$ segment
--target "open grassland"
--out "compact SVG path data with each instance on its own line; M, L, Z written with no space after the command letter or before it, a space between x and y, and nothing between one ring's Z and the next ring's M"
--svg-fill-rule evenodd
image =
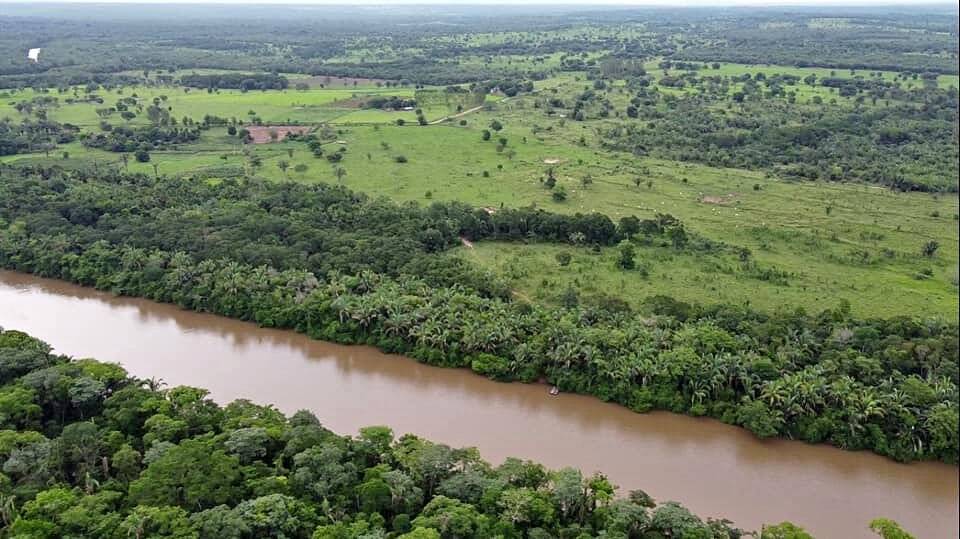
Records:
M39 95L50 95L59 98L59 104L50 110L48 118L87 128L96 128L101 119L95 109L109 107L123 97L135 97L146 107L156 98L162 99L162 105L176 118L188 117L200 121L206 115L249 121L256 115L265 123L316 123L329 121L358 111L355 107L339 105L359 97L381 95L413 97L413 88L381 88L377 89L331 88L300 90L293 89L260 91L220 90L209 92L204 90L173 87L153 87L143 86L95 93L103 99L103 104L82 102L67 104L66 99L72 97L83 98L83 92L60 94L39 94L31 90L0 92L0 117L16 118L19 114L14 108L15 102L33 99ZM128 122L133 125L147 125L149 121L144 113ZM102 119L118 123L126 123L115 114ZM392 116L385 116L384 121L396 119ZM425 109L425 115L433 112ZM374 114L380 111L366 111ZM436 110L438 114L447 112ZM415 119L412 113L408 117Z
M458 253L505 277L522 297L553 303L571 286L585 298L601 294L618 297L634 305L653 294L667 294L686 301L744 303L767 310L797 306L817 311L847 299L858 315L932 314L957 320L958 199L955 194L899 193L878 187L855 184L786 181L762 172L699 165L606 150L600 146L601 131L614 123L630 98L622 80L613 84L614 117L577 122L534 106L544 95L567 99L591 85L581 74L567 73L538 82L534 94L507 99L490 96L482 109L434 125L418 126L414 113L348 108L341 104L358 96L385 95L414 96L413 88L314 88L304 91L207 91L146 87L100 92L107 104L135 93L145 104L164 94L172 115L200 120L205 114L249 120L253 111L265 123L327 124L324 155L316 158L301 141L243 146L222 127L207 129L196 143L153 152L147 164L72 142L49 153L0 157L2 163L56 163L65 166L115 166L142 173L190 175L199 179L253 175L278 180L337 182L372 195L426 204L433 200L457 200L492 209L530 205L561 213L598 211L615 219L633 215L648 219L661 212L676 216L696 235L723 244L711 250L677 249L657 243L638 242L638 270L624 271L615 267L616 248L593 251L590 247L480 243ZM99 121L94 103L64 104L65 95L48 116L96 132ZM831 70L722 64L718 70L702 70L702 75L753 72L829 75ZM0 99L0 116L18 117L11 104L37 95L30 89ZM543 182L551 171L567 199L558 202ZM423 112L432 121L455 112L437 103ZM940 246L933 257L920 256L922 247L933 240ZM560 251L572 254L571 264L562 267L555 258ZM343 148L343 159L332 165L326 157ZM939 83L956 85L956 77L940 76ZM739 255L741 247L750 251L748 264ZM495 120L504 126L500 132L489 128ZM145 114L130 123L145 126ZM490 140L483 140L483 130L491 130ZM837 70L837 76L850 77L849 71Z
M759 268L787 272L784 285L762 280L755 271L745 272L732 249L716 255L641 248L640 260L651 259L651 278L614 269L612 248L595 257L582 247L570 268L559 269L554 257L559 248L537 245L480 245L464 253L511 279L522 293L540 299L553 299L576 279L588 289L615 291L633 303L652 293L667 293L692 301L709 302L740 298L764 309L797 304L813 309L831 306L847 298L859 314L932 313L955 318L957 307L957 196L902 193L871 186L781 181L758 173L618 155L542 141L529 134L527 143L519 142L513 159L496 152L493 144L481 142L478 130L468 127L390 127L354 129L341 134L348 150L339 166L348 172L341 182L358 190L401 200L460 200L492 208L533 204L557 212L600 211L616 219L633 214L647 219L660 212L678 216L690 229L713 240L750 249ZM292 162L310 167L303 175L291 173L290 178L306 181L337 181L332 167L296 148ZM548 167L554 166L559 184L567 188L568 200L556 203L541 182ZM290 156L277 144L261 169L264 176L283 177L275 163ZM923 244L936 239L941 249L930 259L919 256ZM505 128L502 132L508 140L522 140L522 130ZM633 178L642 170L644 181L638 187ZM581 180L590 175L593 182L585 187ZM559 164L547 165L544 160L561 159ZM404 163L395 162L400 154L408 160Z
M557 212L601 211L615 219L633 214L645 219L662 212L679 217L691 231L732 247L704 254L658 246L638 246L638 261L643 270L627 272L615 268L616 249L609 248L598 254L585 247L481 243L461 253L506 277L520 293L536 300L553 302L571 285L586 295L603 291L635 304L651 294L666 293L688 301L748 303L764 310L797 305L813 310L833 306L845 298L859 315L928 314L957 316L957 199L955 195L908 194L862 185L785 182L756 173L606 153L579 146L542 141L518 128L506 126L502 136L516 142L516 154L509 158L479 137L480 116L473 116L466 126L363 126L341 129L336 141L324 146L330 152L346 146L345 157L336 166L312 156L300 142L257 145L253 150L263 161L256 170L229 137L205 136L195 151L154 152L150 163L127 162L129 170L152 174L190 174L203 178L249 173L276 179L337 182L336 167L347 171L339 181L354 189L399 200L457 200L494 208L533 204ZM103 166L122 166L116 154L70 145L71 159L96 160ZM554 167L560 185L567 188L568 200L556 203L541 183L547 167ZM757 269L745 270L733 247L749 248ZM936 240L941 246L934 258L919 256L924 242ZM561 268L554 257L562 250L574 255L570 266ZM764 280L764 269L785 272L783 279ZM638 187L633 178L642 170L644 181ZM284 173L278 165L282 160L291 165ZM589 175L593 182L584 187L581 180ZM543 161L554 159L562 162L549 166Z

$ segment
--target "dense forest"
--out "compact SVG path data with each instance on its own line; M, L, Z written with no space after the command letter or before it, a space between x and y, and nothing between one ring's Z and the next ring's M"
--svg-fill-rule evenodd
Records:
M656 443L699 478L636 476L661 462L632 445L620 478L603 453L568 443L611 477L507 458L501 465L483 461L476 449L455 449L378 425L355 433L328 431L330 409L285 414L268 403L214 402L207 390L133 378L121 366L72 358L15 328L0 328L0 538L809 539L789 521L752 532L734 526L764 522L737 512L750 502L710 499L721 515L695 515L679 503L618 491L617 482L676 494L700 513L698 495L784 462L783 439L872 453L858 455L800 446L823 460L909 470L883 504L935 537L956 520L956 493L941 472L960 463L960 330L957 222L960 219L960 27L956 7L223 6L7 3L0 14L0 267L298 333L326 342L376 347L426 364L468 371L437 371L404 363L403 371L531 384L497 390L592 396L636 412L666 411L705 419L634 415L599 403L598 424L619 414L630 436L648 438L647 422L663 419L697 425L678 443L674 423ZM814 514L789 512L770 521L789 520L854 537L870 529L886 539L911 539L897 524L873 514L881 488L848 475L809 483ZM729 465L714 451L709 428L724 429ZM20 295L2 312L4 326L21 319ZM277 371L283 358L264 353L255 367ZM857 509L843 516L826 509L833 499ZM746 459L744 448L779 452ZM577 414L563 416L558 428L569 429Z
M789 179L872 182L903 190L957 190L958 162L957 116L960 110L957 91L937 88L935 84L911 90L900 89L900 84L863 77L839 79L808 77L806 81L790 76L766 77L761 73L730 78L711 75L710 70L703 72L673 70L652 89L644 86L645 78L634 81L635 93L623 111L628 120L606 129L603 142L610 148L721 167L765 169ZM574 119L605 116L609 111L600 92L584 92L572 106ZM796 94L816 85L857 99L853 108L815 97L807 103L797 102ZM668 87L687 89L680 95L659 90ZM880 101L887 104L882 107L864 107L865 102L875 105Z
M183 386L167 388L155 381L132 378L118 365L54 354L47 344L19 331L0 329L0 497L4 537L40 539L66 537L109 539L143 538L212 539L385 539L588 538L593 537L658 539L672 537L734 539L744 534L724 520L702 519L675 502L657 502L640 489L618 497L617 487L601 474L586 477L573 468L551 471L536 463L510 458L496 467L482 460L476 449L455 449L410 435L396 438L388 427L370 426L352 437L333 434L309 411L299 411L288 417L275 408L240 399L220 407L203 389ZM789 522L766 527L760 537L806 539L811 537ZM877 519L869 526L887 538L900 528L887 519Z
M866 449L901 460L928 459L958 462L958 327L954 324L905 317L859 320L843 306L813 315L794 309L764 314L734 305L695 306L661 296L648 298L644 312L633 312L617 301L555 309L511 300L507 289L494 278L442 253L459 237L600 243L617 241L620 237L664 233L655 226L619 228L603 215L561 216L531 209L491 214L459 204L403 205L367 198L340 187L230 180L215 183L108 173L6 170L0 183L0 266L130 295L140 296L344 343L367 343L435 365L470 368L493 379L532 381L544 378L566 391L588 393L641 411L660 409L713 417L745 427L760 436L782 436L854 449Z
M226 16L205 6L187 6L173 11L157 7L127 10L60 8L55 18L42 7L10 6L0 25L0 87L102 83L113 73L132 70L168 70L208 68L410 80L416 83L442 85L522 75L544 75L557 67L550 64L478 65L464 61L468 56L483 57L497 54L542 57L561 52L575 58L580 55L607 52L616 57L672 57L677 59L957 74L957 26L943 22L948 6L915 13L896 8L845 8L838 13L805 8L744 10L718 8L683 11L655 9L593 10L568 6L502 7L494 14L475 6L436 14L427 22L417 10L397 6L375 13L341 5L324 11L292 6L283 10L246 6ZM517 32L497 42L474 41L464 36L494 32ZM631 25L640 30L626 35L595 30L596 25ZM43 47L43 63L23 63L27 47ZM571 70L583 69L582 60L566 63ZM210 87L213 81L201 76L200 87ZM350 50L368 51L345 59Z

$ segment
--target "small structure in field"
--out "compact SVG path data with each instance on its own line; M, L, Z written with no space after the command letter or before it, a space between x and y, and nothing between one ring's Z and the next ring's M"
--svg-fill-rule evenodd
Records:
M296 134L300 135L308 133L311 128L307 126L299 126L281 125L279 126L247 126L246 128L254 144L263 144L282 141L290 134Z
M40 62L39 61L39 56L41 49L39 48L30 48L27 57L29 61L36 63Z

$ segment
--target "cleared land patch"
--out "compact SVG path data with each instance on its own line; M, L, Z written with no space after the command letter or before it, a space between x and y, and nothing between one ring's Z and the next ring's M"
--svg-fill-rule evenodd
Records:
M301 135L306 133L312 128L303 126L279 126L250 126L246 128L250 134L253 144L263 144L282 141L286 139L288 135L293 134Z

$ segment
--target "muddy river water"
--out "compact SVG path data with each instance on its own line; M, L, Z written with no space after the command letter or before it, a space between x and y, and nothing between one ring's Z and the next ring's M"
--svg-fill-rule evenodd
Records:
M208 388L219 403L241 398L272 404L289 413L302 408L312 410L327 427L348 435L367 425L389 425L397 434L410 432L453 446L477 446L486 459L496 463L509 456L533 459L551 467L575 466L587 473L603 471L624 491L641 487L659 501L677 500L701 516L726 517L747 530L790 519L820 538L876 537L866 527L871 519L882 515L896 520L920 538L956 538L958 522L958 467L933 463L899 464L876 455L788 441L760 441L745 431L715 421L662 413L639 414L589 397L570 395L549 396L545 386L496 383L462 370L434 368L365 347L346 347L312 340L292 332L262 329L250 324L143 300L117 297L61 282L0 270L0 327L23 330L49 342L60 353L120 363L137 377L161 379L170 385L191 385Z

